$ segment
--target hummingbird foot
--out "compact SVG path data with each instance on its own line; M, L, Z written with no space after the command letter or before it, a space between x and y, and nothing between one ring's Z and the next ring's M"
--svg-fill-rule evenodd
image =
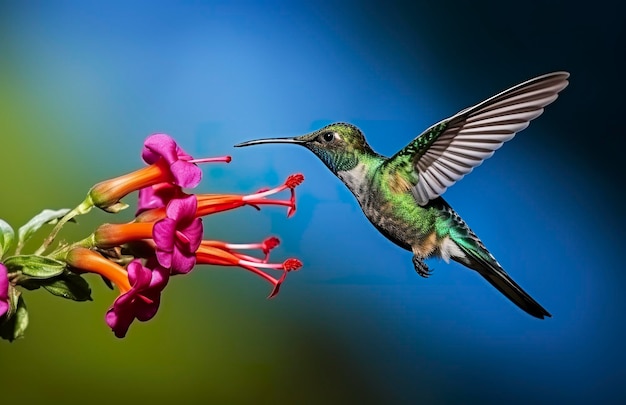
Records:
M427 266L421 258L416 255L414 255L412 259L413 264L416 271L419 275L425 278L427 278L432 274L432 270Z

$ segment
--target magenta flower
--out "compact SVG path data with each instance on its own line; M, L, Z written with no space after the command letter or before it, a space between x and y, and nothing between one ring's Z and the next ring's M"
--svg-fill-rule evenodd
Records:
M160 265L166 268L171 268L172 274L188 273L193 267L196 261L195 253L199 247L202 239L203 229L201 218L196 218L197 200L195 195L191 195L170 201L166 208L166 218L158 221L154 224L152 235L156 246L156 256Z
M9 283L8 276L7 268L0 262L0 318L8 312L10 305L8 294Z
M191 162L193 158L182 150L171 137L165 134L153 134L145 140L142 153L142 157L146 163L153 164L157 162L161 159L165 160L169 166L171 174L174 180L174 184L187 188L192 188L198 185L202 177L202 172L198 166Z
M193 188L199 183L202 177L202 173L195 163L218 162L230 162L230 156L225 156L214 158L194 159L180 148L172 138L164 134L153 134L146 139L142 153L143 159L150 165L134 172L98 183L90 190L88 196L93 205L110 212L118 212L127 206L119 201L131 192L162 183L168 183L185 188Z
M139 260L133 260L127 267L129 281L131 285L131 289L127 292L119 296L114 302L112 307L108 310L105 318L108 325L114 332L116 337L123 338L126 334L131 323L136 319L142 322L147 321L154 317L159 307L161 292L167 284L169 279L169 270L162 267L155 263L148 262L147 265L154 265L153 269L143 266Z
M135 215L138 215L147 210L166 207L169 202L170 201L175 198L179 198L185 195L180 187L169 183L160 183L158 184L141 189L138 194L138 207Z

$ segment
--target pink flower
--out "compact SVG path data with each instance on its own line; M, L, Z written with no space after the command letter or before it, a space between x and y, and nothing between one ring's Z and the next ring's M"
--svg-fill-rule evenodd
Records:
M136 319L143 322L147 321L154 317L159 307L161 293L167 284L169 279L169 270L162 267L155 263L147 263L148 266L154 265L153 268L143 266L139 260L134 260L127 265L128 277L131 287L129 291L119 296L114 302L112 307L108 310L105 318L108 325L114 332L116 337L123 338L126 334L131 323Z
M192 188L198 185L202 177L202 172L195 164L190 162L193 158L182 150L171 137L165 134L153 134L145 140L142 153L142 157L147 164L155 164L161 159L165 161L169 167L170 172L173 179L173 183L181 187Z
M159 307L161 291L165 288L169 279L169 270L159 266L156 260L147 259L146 266L142 265L140 260L136 259L130 262L126 269L98 253L86 248L78 247L70 250L65 257L66 262L75 269L86 272L96 273L109 280L118 287L120 294L106 314L105 320L119 338L124 337L131 323L136 319L140 321L147 321L155 315Z
M135 215L138 215L145 211L152 209L165 207L172 199L181 197L185 195L180 187L169 183L160 183L141 189L138 194L138 207Z
M153 229L153 237L156 247L156 257L161 266L171 269L173 274L187 273L194 267L196 260L195 253L201 243L203 231L201 218L196 218L197 202L195 194L187 197L171 200L166 208L166 217L156 222Z
M103 224L96 229L93 236L93 241L98 248L108 249L139 241L148 241L154 249L154 253L160 265L171 270L173 274L184 274L189 272L193 267L196 261L195 252L198 248L202 239L203 229L201 218L196 218L197 202L195 195L186 195L184 197L171 200L163 211L163 215L151 215L156 211L161 212L161 209L145 211L140 217L144 218L150 216L149 222L133 222L122 224Z
M0 318L8 312L10 305L8 294L9 283L8 276L7 268L0 262Z
M195 163L214 162L230 162L231 158L227 156L215 158L199 159L193 159L180 148L172 138L164 134L153 134L146 139L142 153L143 159L150 165L134 172L98 183L89 192L88 197L94 205L106 211L117 212L127 206L119 201L131 192L162 183L167 183L184 188L193 188L199 183L202 177L202 173Z

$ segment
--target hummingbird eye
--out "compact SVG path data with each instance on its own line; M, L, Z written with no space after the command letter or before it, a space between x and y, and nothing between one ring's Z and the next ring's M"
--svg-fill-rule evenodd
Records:
M334 133L330 132L327 132L323 134L322 137L324 141L329 142L333 140L334 138Z

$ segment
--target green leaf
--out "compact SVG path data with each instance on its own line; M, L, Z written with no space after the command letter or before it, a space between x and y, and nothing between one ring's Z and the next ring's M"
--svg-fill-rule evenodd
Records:
M13 242L15 234L13 229L8 223L1 219L0 220L0 260L4 255L10 248Z
M29 322L29 317L27 309L25 303L22 296L20 296L16 313L13 318L15 323L13 339L22 338L28 326Z
M59 219L66 215L71 209L66 209L54 210L44 209L43 211L34 217L24 225L18 229L18 245L23 246L26 241L42 226L47 223L55 223Z
M16 296L16 309L9 314L7 313L4 317L0 318L0 338L2 338L11 341L23 337L29 322L28 312L24 301L22 297L18 292Z
M17 309L18 305L19 298L21 294L22 293L11 285L9 285L8 292L9 303L9 307L8 312L4 315L7 319L12 317L15 313Z
M90 285L79 275L66 271L63 275L53 279L42 281L41 286L52 294L68 299L76 301L92 301Z
M44 279L55 277L63 273L66 267L66 263L46 257L34 255L21 255L17 256L12 256L5 260L4 264L6 265L10 272L20 271L25 275L31 278Z

